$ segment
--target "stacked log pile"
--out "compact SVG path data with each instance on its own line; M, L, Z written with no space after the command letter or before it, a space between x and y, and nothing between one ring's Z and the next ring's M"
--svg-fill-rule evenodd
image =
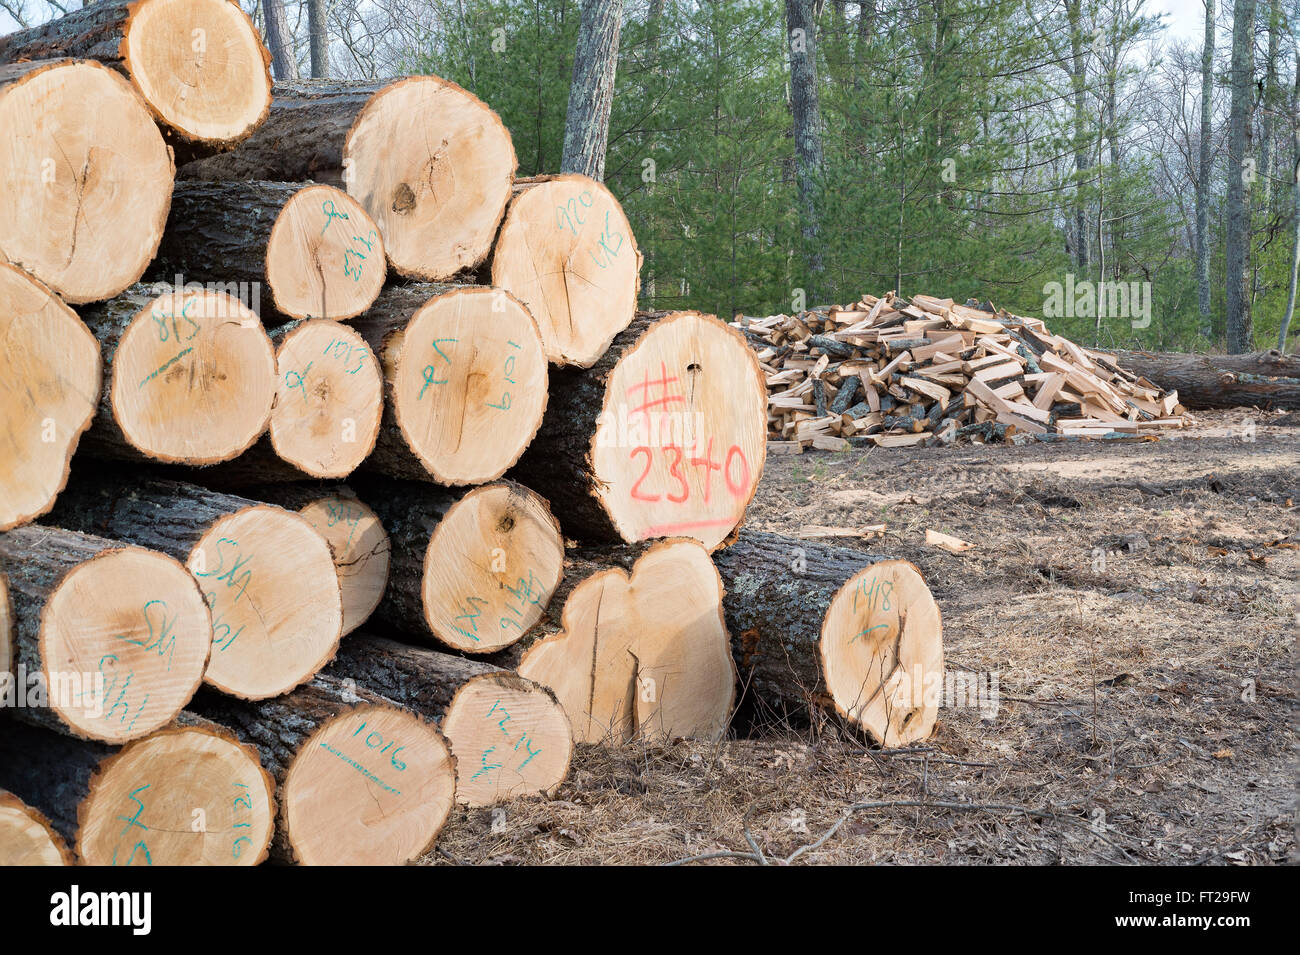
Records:
M767 383L769 438L784 450L835 450L864 445L884 447L947 444L959 439L987 442L1009 440L1138 437L1184 427L1190 423L1176 391L1166 391L1145 377L1126 371L1112 355L1083 348L1051 332L1041 320L923 295L906 300L892 294L868 296L848 307L732 322L748 336L763 367Z
M829 548L819 566L794 570L804 542L740 530L767 455L765 373L742 334L699 312L635 316L641 254L616 198L600 183L574 175L516 179L511 135L488 105L441 77L268 87L265 52L245 16L225 0L111 0L0 42L0 117L22 110L27 122L0 125L0 339L0 403L0 860L106 864L407 863L426 853L457 810L557 792L577 745L723 737L742 698L757 694L780 719L821 709L890 747L923 738L934 728L934 703L921 689L943 671L940 615L915 567L871 554ZM47 189L19 158L57 133L70 152ZM227 40L210 55L150 56L168 36L211 30ZM187 83L226 91L188 99L175 92Z

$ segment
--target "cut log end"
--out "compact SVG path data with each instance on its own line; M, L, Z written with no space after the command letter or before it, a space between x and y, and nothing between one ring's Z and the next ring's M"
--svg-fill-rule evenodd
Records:
M272 229L266 251L266 275L278 312L292 318L323 318L345 321L364 312L377 299L386 278L386 252L375 221L353 197L329 185L312 185L298 191L282 208Z
M87 865L254 865L265 859L274 829L274 786L252 750L208 728L189 727L165 730L130 745L102 763L79 810L78 854Z
M537 320L548 359L556 364L589 367L604 353L617 333L627 327L634 317L639 281L640 256L629 225L619 203L602 184L579 174L550 177L528 187L512 202L501 231L492 263L492 284L518 296Z
M660 741L683 737L720 738L729 723L735 692L736 673L722 611L722 584L707 551L695 541L678 540L655 543L638 559L630 575L617 568L597 572L573 589L563 609L560 630L531 646L519 664L518 675L550 687L568 716L577 742L625 742L636 737Z
M412 861L430 849L455 803L456 761L440 732L413 714L383 706L361 705L324 723L306 740L287 771L282 790L284 827L297 862L308 865L397 865Z
M8 184L0 195L0 256L30 272L72 305L110 298L138 280L157 250L167 216L174 170L171 156L154 121L131 85L113 70L93 61L55 60L0 68L0 181Z
M0 532L23 524L49 511L66 482L71 458L81 436L93 419L101 387L101 362L98 344L82 322L49 289L12 266L0 263L0 341L23 345L0 349L0 418L6 423L0 431Z
M547 400L547 364L535 322L524 307L505 291L487 288L463 288L434 297L414 314L397 341L385 350L396 355L390 375L395 416L406 445L438 483L449 485L479 484L499 478L519 458L540 427Z
M251 506L214 522L192 550L187 562L212 610L212 654L204 681L224 692L246 699L263 699L285 693L309 679L331 659L338 646L343 622L341 590L330 547L305 518L276 506Z
M65 843L42 814L9 793L0 790L0 868L14 866L71 866L74 860Z
M933 730L943 692L943 649L940 610L920 572L908 561L890 560L870 565L848 580L835 596L824 619L819 646L826 684L837 711L885 747L902 746L928 737Z
M280 343L276 358L279 375L275 405L270 417L270 439L277 456L307 474L319 478L342 478L348 476L373 450L380 426L384 400L382 371L371 350L354 330L325 319L315 319L292 329Z
M563 574L564 553L562 532L543 498L514 483L501 483L469 491L448 510L431 535L424 560L422 595L425 618L434 635L449 646L467 653L495 652L518 641L543 614Z
M573 748L572 732L565 712L549 690L511 673L495 673L472 678L458 690L447 711L441 727L459 761L458 802L473 807L489 806L512 799L532 795L552 796L568 774Z
M186 140L220 146L232 144L248 136L267 116L271 100L269 57L251 20L237 5L226 0L151 0L135 5L126 24L121 52L128 73L156 117Z
M371 97L350 129L342 154L348 192L357 198L378 224L391 266L405 277L439 282L478 265L487 257L510 195L517 160L509 133L496 113L474 95L437 76L416 76L393 83Z
M107 550L68 571L47 600L41 614L39 643L42 677L49 707L75 735L114 744L138 738L171 722L194 694L201 681L209 654L211 626L207 607L191 575L174 559L140 547Z
M144 456L164 462L194 465L213 464L236 457L254 443L267 427L275 397L276 365L274 349L258 317L236 298L219 291L169 291L159 296L133 319L119 341L112 363L111 403L114 420L128 443Z
M379 604L387 585L390 556L390 541L382 523L370 508L356 499L332 495L310 503L298 511L331 546L342 593L344 635L356 630L367 620Z
M617 362L609 377L603 406L590 450L598 498L623 540L633 542L657 537L686 536L696 538L712 551L729 538L740 524L760 478L766 455L766 387L759 365L742 337L711 316L679 311L654 324Z

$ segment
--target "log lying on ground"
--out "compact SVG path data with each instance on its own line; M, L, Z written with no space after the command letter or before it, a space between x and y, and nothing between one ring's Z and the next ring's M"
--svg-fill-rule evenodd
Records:
M120 75L94 61L45 60L0 66L0 181L6 184L0 195L0 258L17 265L50 287L68 303L84 303L112 297L136 282L154 255L166 220L174 170L166 144L139 96Z
M232 285L253 290L269 288L270 298L255 297L257 309L267 322L315 317L347 321L369 308L383 287L386 274L384 247L374 221L352 197L332 186L263 181L214 183L177 181L166 228L149 276L179 285L195 282L224 289Z
M248 449L267 428L275 395L276 375L274 348L256 315L236 298L223 292L138 285L111 301L81 309L81 314L100 344L105 370L105 385L95 423L85 442L87 454L132 462L143 458L190 465L206 465L228 460Z
M713 317L680 311L661 318L642 317L617 336L608 352L590 369L559 369L552 372L549 404L542 427L511 474L551 500L568 536L593 542L633 542L656 537L693 536L712 550L738 528L761 475L766 453L766 390L756 359L741 336Z
M413 861L432 847L453 806L457 775L456 760L441 733L433 725L379 697L337 680L320 677L286 696L253 704L204 694L197 704L198 712L234 729L246 742L257 747L264 764L280 785L281 817L275 854L308 865L395 865Z
M943 650L940 611L918 570L907 561L765 533L746 531L728 548L713 555L726 590L725 609L742 685L761 716L807 716L810 707L832 705L839 714L868 732L881 746L901 746L927 737L933 729L943 689Z
M340 652L325 673L382 694L430 719L442 718L442 728L459 762L458 801L473 806L484 806L527 795L551 795L567 776L573 744L568 718L550 690L484 661L403 644L368 634L355 634L341 645Z
M80 860L87 865L255 865L266 858L276 816L272 781L258 763L257 754L220 727L182 715L184 724L167 728L119 749L62 737L36 728L13 725L0 734L0 783L46 815L61 835L75 843Z
M330 544L342 593L343 619L343 635L349 634L366 622L379 604L387 586L390 560L390 539L378 516L345 485L322 487L312 484L279 484L246 488L248 497L297 511ZM340 646L340 652L349 644L345 640Z
M589 367L606 351L614 337L633 320L639 286L640 253L621 206L601 183L580 175L560 175L519 181L495 246L492 263L492 285L509 290L525 304L538 323L548 359L555 364Z
M28 526L0 535L0 569L7 577L12 610L15 671L13 713L24 720L80 737L118 743L141 737L169 723L189 701L203 677L211 645L211 616L195 581L175 559L140 547L120 547L110 540L42 526Z
M376 307L356 321L356 328L382 359L388 397L385 423L367 469L395 477L452 485L479 484L499 478L521 455L540 427L547 402L547 365L537 327L527 310L506 291L467 285L443 291L440 286L415 286L384 293ZM432 288L439 291L412 309L413 300Z
M1176 390L1181 404L1194 409L1220 409L1238 407L1258 407L1266 409L1300 409L1300 356L1283 354L1275 350L1244 355L1190 355L1133 351L1108 352L1125 370L1142 377L1167 390Z
M459 493L425 484L378 482L356 484L379 515L392 540L388 590L375 616L397 632L435 639L455 649L472 653L490 653L512 644L531 628L546 609L563 573L563 538L544 498L513 482L501 482Z
M284 509L174 481L137 479L131 474L106 472L72 482L50 522L154 548L184 561L197 580L212 611L212 653L204 682L235 696L258 700L283 693L311 678L334 654L342 632L341 590L329 546L304 518Z
M98 345L77 316L43 285L12 266L0 262L0 341L18 344L0 349L0 464L0 531L23 524L48 511L67 479L71 458L82 436L93 420L102 385L101 362Z
M566 567L565 594L557 595L550 614L532 632L537 638L522 654L513 646L493 662L518 662L518 674L551 689L568 716L577 742L623 742L633 739L663 740L681 737L719 738L728 726L735 696L736 671L722 614L722 584L705 548L694 540L680 539L639 546L572 551Z
M179 156L202 154L226 147L248 136L265 118L271 99L269 57L251 20L237 5L226 0L103 0L43 24L0 38L0 63L67 57L96 60L125 74L169 136Z
M66 844L43 814L22 802L19 798L0 789L0 868L14 866L71 866L74 860Z

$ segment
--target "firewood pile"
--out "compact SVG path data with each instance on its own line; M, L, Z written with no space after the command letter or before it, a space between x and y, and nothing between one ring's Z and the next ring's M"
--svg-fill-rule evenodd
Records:
M907 301L891 292L879 297L869 295L851 306L759 318L741 318L731 324L749 337L767 381L769 438L773 451L834 450L866 445L884 447L949 444L961 440L986 443L1005 441L1140 438L1191 423L1175 391L1165 391L1145 378L1125 371L1113 358L1052 334L1042 320L919 294Z
M271 86L266 52L248 17L226 0L109 0L0 40L0 498L0 863L67 864L400 864L421 857L466 808L554 794L567 777L574 746L724 735L742 686L782 720L820 707L888 747L927 738L935 724L944 668L938 607L915 566L877 553L740 530L767 455L766 375L744 337L710 314L635 315L641 257L618 202L602 184L571 174L520 180L509 132L484 102L437 76Z

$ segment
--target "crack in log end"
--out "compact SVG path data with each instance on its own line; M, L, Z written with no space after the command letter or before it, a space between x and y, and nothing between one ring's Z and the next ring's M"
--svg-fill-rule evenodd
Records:
M507 513L502 515L496 526L497 533L508 533L514 528L516 523L513 516Z
M391 210L400 215L408 215L416 208L416 195L409 185L403 182L393 191Z

